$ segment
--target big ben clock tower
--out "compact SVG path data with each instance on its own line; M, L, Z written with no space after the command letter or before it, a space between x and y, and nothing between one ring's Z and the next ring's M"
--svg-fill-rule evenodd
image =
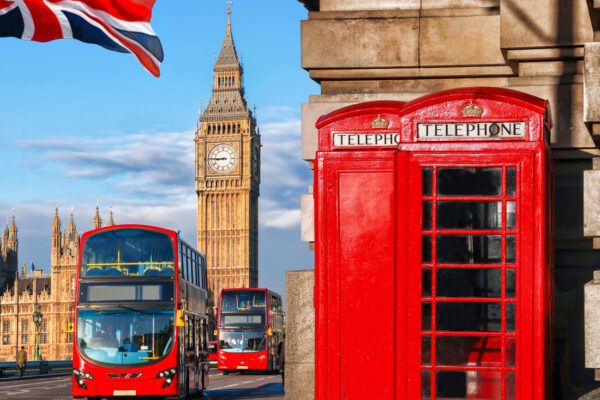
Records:
M231 30L230 11L228 7L226 31L220 54L214 66L212 95L207 106L201 113L195 135L196 151L196 189L198 197L198 250L207 255L207 265L209 300L213 309L217 306L219 294L222 288L241 287L257 287L258 280L258 203L260 176L260 136L257 132L256 120L244 97L243 70L236 53Z

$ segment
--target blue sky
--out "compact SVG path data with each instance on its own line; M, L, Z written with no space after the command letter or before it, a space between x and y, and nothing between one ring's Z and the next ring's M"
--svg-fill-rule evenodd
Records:
M79 232L90 230L97 201L106 222L111 205L117 223L147 223L178 229L189 242L195 241L196 199L194 188L193 134L197 121L200 101L207 105L211 93L212 67L223 40L226 24L226 0L156 0L151 24L163 43L165 57L158 80L146 71L133 55L118 53L70 39L39 43L0 37L1 64L0 137L0 216L10 216L14 207L19 231L19 264L34 262L37 267L49 268L50 230L56 201L65 228L72 208ZM243 63L246 92L250 104L255 105L262 137L262 179L259 206L259 284L284 293L286 270L312 268L314 255L299 238L299 214L300 194L305 193L312 180L307 164L300 159L300 104L308 101L309 94L319 94L319 88L300 67L300 20L306 19L307 11L295 0L235 0L232 6L232 26L235 45Z

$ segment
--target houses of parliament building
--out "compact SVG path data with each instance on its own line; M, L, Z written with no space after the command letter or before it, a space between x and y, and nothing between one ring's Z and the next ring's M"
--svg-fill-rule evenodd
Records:
M1 242L0 255L0 361L15 361L17 349L24 346L31 359L35 342L35 327L31 318L37 304L39 305L43 318L39 328L41 353L44 360L66 360L72 358L72 333L68 330L69 323L73 323L73 315L77 261L80 239L72 214L66 229L61 229L62 224L57 207L51 229L51 251L50 274L44 274L40 268L29 272L25 263L18 272L17 256L18 252L18 232L14 215L10 227L6 227ZM102 227L102 221L97 207L93 222L94 229ZM112 211L107 226L114 225Z

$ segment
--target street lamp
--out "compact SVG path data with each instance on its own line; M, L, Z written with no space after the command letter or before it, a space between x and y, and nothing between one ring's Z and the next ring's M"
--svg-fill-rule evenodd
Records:
M33 361L41 361L42 359L40 350L39 335L40 334L39 329L42 319L43 315L40 310L40 305L36 303L35 305L35 309L32 316L35 327L35 344L34 348Z

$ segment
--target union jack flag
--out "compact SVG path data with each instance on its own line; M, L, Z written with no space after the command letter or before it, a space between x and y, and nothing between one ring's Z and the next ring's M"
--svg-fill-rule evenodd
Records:
M16 37L22 39L43 42L64 38L73 38L84 42L96 44L113 51L133 53L147 70L155 76L160 76L159 66L163 59L162 45L150 25L151 13L155 0L0 0L0 37Z

